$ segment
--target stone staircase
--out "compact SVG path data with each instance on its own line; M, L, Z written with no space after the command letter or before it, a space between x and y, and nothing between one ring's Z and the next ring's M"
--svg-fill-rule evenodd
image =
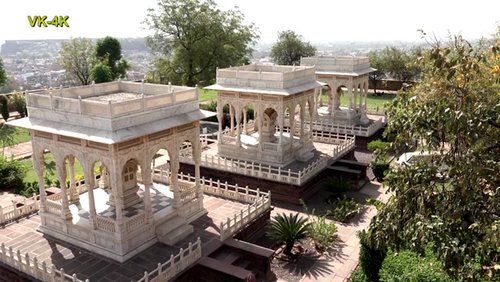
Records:
M179 216L176 216L164 221L160 224L156 226L156 233L158 240L162 243L169 245L173 245L179 241L186 237L194 231L194 229L192 225L186 223L186 219Z
M367 180L366 170L369 164L362 163L355 161L342 159L337 161L327 169L332 172L334 176L345 179L351 181L356 189L359 189L366 184Z

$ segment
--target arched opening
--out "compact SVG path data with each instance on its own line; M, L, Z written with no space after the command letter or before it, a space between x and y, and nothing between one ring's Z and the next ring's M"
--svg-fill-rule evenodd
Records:
M291 136L300 136L300 129L302 125L301 112L302 111L301 106L300 104L297 104L294 109L293 114L293 122L291 128L292 126Z
M122 176L122 182L123 204L123 208L126 209L135 205L142 201L138 193L139 189L138 180L138 176L139 164L137 160L133 159L129 159L124 165L122 171L121 178Z
M171 152L165 148L160 148L154 155L151 160L152 175L151 182L149 185L149 190L151 201L151 212L154 214L160 210L172 205L174 194L172 183L173 174L171 169L176 167L172 163ZM192 151L185 142L184 142L179 151L179 157L182 158L184 157L188 158ZM144 183L144 187L148 184Z
M276 131L276 120L278 116L278 113L272 108L267 108L263 113L262 118L263 116L261 134L261 139L259 139L263 142L275 142L277 138L276 137L275 135Z
M341 105L346 103L342 103L342 100L347 100L347 99L344 94L344 89L346 89L346 86L342 85L340 85L336 90L334 95L333 96L333 110L339 110Z

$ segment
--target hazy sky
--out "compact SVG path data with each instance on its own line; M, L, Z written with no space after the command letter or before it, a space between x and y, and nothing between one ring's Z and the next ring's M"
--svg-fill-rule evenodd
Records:
M275 42L278 31L290 29L300 33L307 41L316 42L347 41L390 41L395 40L418 41L421 36L415 30L422 29L428 33L434 33L439 37L444 37L449 33L460 33L470 39L491 35L500 23L500 1L496 0L416 0L412 1L380 0L309 0L305 1L287 0L214 0L223 8L228 9L237 5L244 14L248 22L253 22L259 29L261 42ZM115 0L9 0L3 2L0 12L2 23L0 27L0 43L9 39L44 39L78 37L90 37L95 38L109 35L117 37L144 37L151 33L142 23L147 13L147 8L156 7L157 0L121 1ZM47 15L47 21L56 15L69 16L69 27L31 27L28 20L28 15Z

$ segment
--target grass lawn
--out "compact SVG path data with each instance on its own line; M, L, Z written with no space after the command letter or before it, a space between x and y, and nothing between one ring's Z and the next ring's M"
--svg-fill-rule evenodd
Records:
M51 153L45 153L45 173L51 180L53 183L57 179L56 172L55 164L53 156ZM35 170L34 170L31 158L30 158L19 161L27 168L26 174L23 180L26 183L30 183L38 180ZM80 163L75 158L75 164L74 168L75 172L75 178L83 177L83 169ZM69 180L69 167L67 164L67 180Z
M214 90L207 90L200 88L199 91L199 100L200 102L216 100L217 94L218 93Z
M14 137L15 144L17 144L27 142L31 140L31 137L28 130L23 128L16 128L16 133Z
M386 94L378 96L376 96L372 94L368 94L367 99L367 108L372 109L376 109L378 108L381 112L384 108L384 104L388 102L389 102L396 97L396 95L390 94ZM349 95L343 94L345 95L341 95L340 100L341 106L347 106L349 101L348 96ZM321 94L321 99L324 105L327 105L328 101L328 95L324 94Z

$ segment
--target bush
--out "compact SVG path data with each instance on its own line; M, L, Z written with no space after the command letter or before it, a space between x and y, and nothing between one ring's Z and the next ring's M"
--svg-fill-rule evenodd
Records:
M7 121L10 116L9 110L8 107L8 100L6 96L0 95L0 112L4 120Z
M389 142L385 142L381 140L376 140L369 142L367 146L368 151L374 153L377 151L387 151L389 148L390 144Z
M390 165L389 163L377 162L373 162L371 165L373 173L378 182L382 182L384 179L386 174L390 167Z
M392 282L401 282L405 281L420 282L449 282L453 281L442 269L442 263L433 256L431 252L427 252L426 257L419 257L417 254L410 251L402 251L398 253L394 252L389 252L383 263L379 273L381 281Z
M19 187L19 189L16 189L15 193L18 194L22 195L26 197L32 197L34 193L35 194L39 194L39 189L37 180L32 182L26 183L25 182L24 187Z
M345 223L349 221L353 217L359 213L361 209L361 205L350 198L344 196L337 199L330 200L327 202L328 206L327 216L331 217L334 220L339 221Z
M331 193L334 194L328 199L333 199L341 197L341 194L350 190L354 187L353 186L351 182L342 178L331 177L326 180L320 184L321 189L326 190Z
M21 93L14 93L16 94L12 95L11 100L13 107L20 115L21 117L25 117L27 116L27 112L26 101L24 95Z
M326 222L326 216L320 216L318 217L313 217L309 230L308 234L310 238L314 241L315 247L318 252L321 253L327 249L335 240L335 234L337 230L336 229L335 223L330 223Z
M23 179L26 173L26 169L19 161L13 160L9 161L0 156L0 189L7 191L20 191L24 190L24 186Z
M285 248L283 252L286 255L291 255L291 251L295 242L296 241L305 238L308 233L310 225L305 218L301 217L300 218L298 213L286 215L285 213L274 216L267 234L270 238L278 241L279 242L285 242Z
M351 276L349 280L351 282L370 282L366 276L363 272L361 268L362 267L357 267L351 275Z
M375 249L368 244L367 235L366 231L361 231L358 235L360 239L360 252L359 257L360 267L367 281L376 282L380 281L379 277L379 273L385 258L386 254L384 251Z

